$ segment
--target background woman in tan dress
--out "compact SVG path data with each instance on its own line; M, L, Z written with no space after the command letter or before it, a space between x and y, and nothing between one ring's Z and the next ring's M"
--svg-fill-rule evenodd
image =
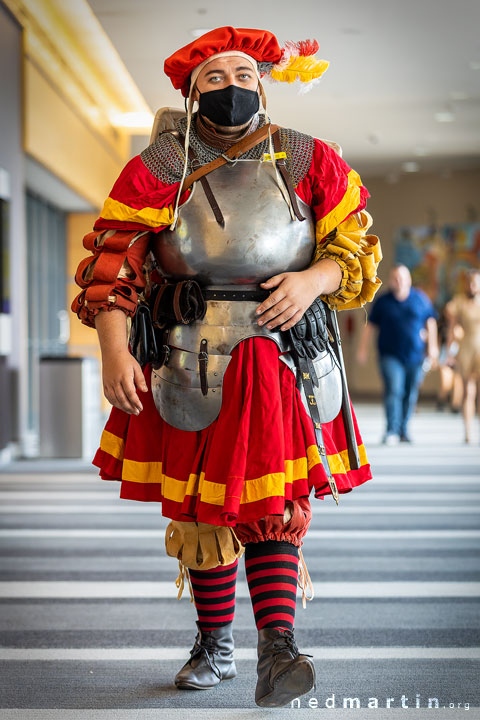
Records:
M445 310L449 323L449 329L446 346L450 347L453 340L453 333L455 325L459 325L463 331L463 337L460 339L458 353L455 360L457 370L462 376L464 383L463 415L465 424L465 442L470 442L472 426L480 379L480 270L476 269L469 272L466 279L466 294L455 296L447 305Z

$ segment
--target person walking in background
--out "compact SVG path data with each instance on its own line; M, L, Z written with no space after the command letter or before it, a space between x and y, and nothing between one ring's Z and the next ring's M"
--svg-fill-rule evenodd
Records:
M369 321L363 330L357 352L357 360L361 365L366 362L371 341L376 328L378 328L378 356L380 369L384 385L384 402L386 417L386 431L382 441L388 445L412 441L408 431L408 423L417 402L419 388L424 377L426 357L430 366L438 360L438 348L436 312L428 296L422 291L413 287L410 273L407 267L399 264L392 268L389 278L389 290L375 301L369 315Z
M447 346L447 362L455 363L456 368L462 376L464 385L463 414L465 429L465 442L469 443L471 439L471 432L477 396L477 388L480 377L480 269L474 269L467 274L466 293L454 297L446 306L445 311L448 321ZM458 351L456 357L453 357L452 346L455 341L455 326L460 326L464 334L458 342Z
M463 335L463 329L456 323L452 329L449 346L449 321L444 307L439 313L438 330L439 355L438 362L439 383L437 395L437 411L442 412L447 408L453 413L458 413L462 410L463 392L463 382L462 377L455 366L455 361L454 357L458 351L458 341Z

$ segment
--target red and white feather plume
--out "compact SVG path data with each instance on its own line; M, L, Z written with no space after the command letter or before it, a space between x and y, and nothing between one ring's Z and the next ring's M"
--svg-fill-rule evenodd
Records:
M292 83L298 80L305 85L305 90L310 89L316 81L318 81L329 66L329 62L325 60L317 58L316 55L319 49L319 43L315 40L306 40L298 42L287 41L282 49L282 56L279 62L270 66L266 71L266 75L273 81Z

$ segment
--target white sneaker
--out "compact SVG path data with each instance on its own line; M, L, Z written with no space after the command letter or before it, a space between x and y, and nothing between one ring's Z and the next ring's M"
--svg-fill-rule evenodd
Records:
M386 434L385 434L382 440L382 444L383 444L390 447L398 445L400 442L400 437L397 435L392 433L388 433Z

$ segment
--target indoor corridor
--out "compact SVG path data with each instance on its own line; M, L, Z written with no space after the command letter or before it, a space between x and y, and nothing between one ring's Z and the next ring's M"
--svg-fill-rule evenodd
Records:
M363 718L395 718L414 708L416 717L462 718L468 704L472 718L480 714L480 603L480 444L463 446L461 417L422 406L411 423L416 444L387 448L379 445L383 420L380 405L360 405L356 407L375 478L341 498L338 509L332 499L313 502L314 516L303 551L316 596L304 611L298 597L295 632L300 649L315 656L318 686L290 709L267 711L254 707L256 633L241 559L234 630L238 677L205 692L178 691L173 684L174 675L187 658L195 636L195 615L186 590L180 602L176 598L176 561L164 554L164 530L169 520L160 516L158 507L118 499L119 485L102 481L86 467L59 462L16 462L0 476L1 531L0 634L0 720L140 720L168 718L224 718L226 707L237 718L326 716L344 717L357 697ZM427 706L438 703L440 715ZM380 710L368 710L376 701Z

